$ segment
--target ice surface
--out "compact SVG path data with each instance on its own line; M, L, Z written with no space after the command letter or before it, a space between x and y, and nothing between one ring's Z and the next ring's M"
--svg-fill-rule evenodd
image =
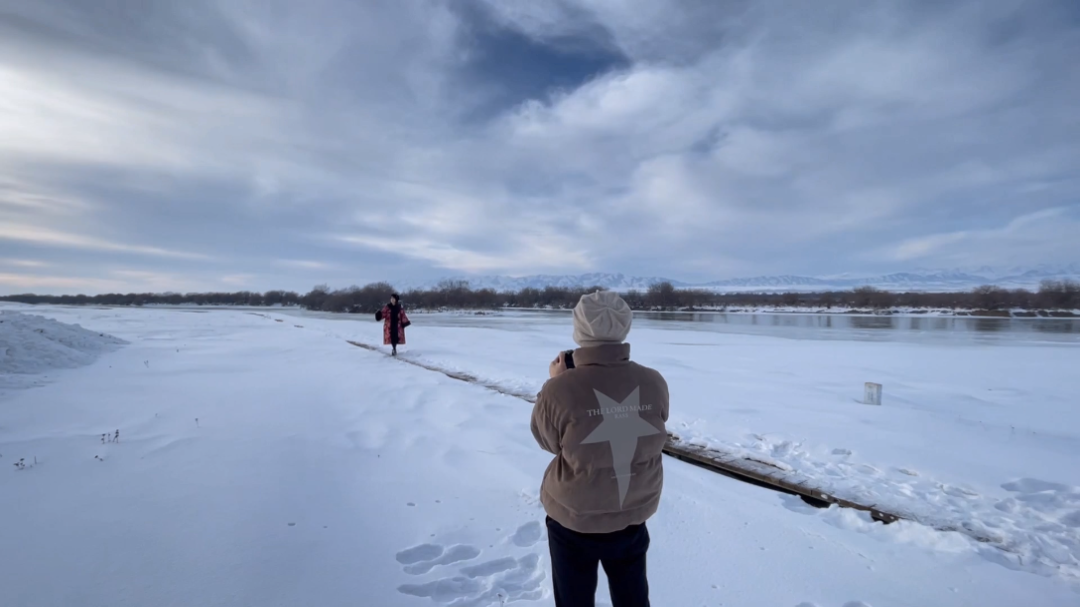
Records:
M376 341L380 329L374 324L317 319L280 323L244 312L41 308L36 313L131 342L82 367L61 370L47 385L11 392L0 403L0 605L38 606L233 605L552 605L538 486L549 459L532 441L527 403L346 344L344 338ZM1075 512L1075 415L1062 415L1072 376L1062 372L1074 349L1027 347L1007 352L849 344L804 345L770 338L659 331L635 336L635 357L664 370L673 388L673 426L686 424L698 439L723 441L797 467L815 461L877 489L902 487L936 496L939 505L973 503L989 530L991 509L1016 525L1000 532L1040 546L1042 558L1066 560L1077 552L1064 541ZM1080 597L1061 569L1032 574L1027 559L912 523L883 526L851 511L805 509L790 498L666 459L665 491L658 514L651 521L650 581L655 605L981 605L1071 605ZM405 355L449 366L527 392L537 390L553 352L568 346L566 327L534 328L518 332L465 327L436 329L415 321ZM978 427L949 420L992 411L996 424L1019 421L1018 430L1053 431L1058 440L1001 440ZM854 404L868 374L889 368L882 408ZM980 392L981 382L1012 389L983 405L959 397ZM102 444L101 434L118 429L121 442ZM39 463L17 471L9 463L21 458ZM602 575L598 604L609 604ZM1068 460L1048 467L1052 455Z

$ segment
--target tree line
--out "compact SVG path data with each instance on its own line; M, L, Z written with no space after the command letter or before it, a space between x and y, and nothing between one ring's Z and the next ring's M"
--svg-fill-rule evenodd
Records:
M852 308L881 310L902 307L1002 311L1012 309L1043 310L1080 310L1080 281L1043 281L1037 291L984 286L965 292L938 293L885 291L868 286L846 291L807 292L721 293L704 290L678 289L669 283L658 283L643 291L629 291L622 296L634 310L675 310L720 309L757 306L804 308ZM381 308L395 290L391 284L381 282L341 289L320 285L305 294L279 290L262 293L246 291L227 293L144 293L56 296L28 294L1 296L0 300L30 304L127 306L164 305L235 306L295 306L310 310L341 313L373 313ZM528 288L515 292L497 292L491 289L472 289L466 281L445 281L430 289L401 292L403 302L411 309L480 310L506 308L572 308L584 294L596 291L601 287L579 288L548 287L543 289Z

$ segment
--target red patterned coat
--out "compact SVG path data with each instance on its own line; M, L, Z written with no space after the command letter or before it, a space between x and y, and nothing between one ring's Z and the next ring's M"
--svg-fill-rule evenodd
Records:
M385 305L383 309L375 315L377 320L382 320L384 324L384 345L391 345L391 310L389 305ZM399 307L398 313L399 315L397 326L398 338L397 343L400 345L405 344L405 328L411 324L405 312L403 307Z

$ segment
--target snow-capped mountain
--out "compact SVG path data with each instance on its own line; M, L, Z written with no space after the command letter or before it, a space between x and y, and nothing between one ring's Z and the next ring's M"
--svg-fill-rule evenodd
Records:
M982 285L994 285L1006 288L1037 289L1043 280L1069 280L1080 281L1080 263L1063 265L1042 265L1033 267L930 269L923 269L880 275L862 276L846 274L822 276L777 275L729 279L698 283L691 283L660 277L643 277L629 276L619 273L596 273L577 275L538 275L522 277L488 276L465 277L461 276L448 278L467 282L472 289L490 288L500 292L534 288L556 287L569 288L600 287L621 292L633 290L644 291L656 283L669 282L678 288L697 288L718 291L810 291L843 290L867 286L893 291L966 291ZM426 289L437 288L441 280L407 287Z
M543 289L547 287L572 288L598 287L621 292L636 290L644 291L654 284L662 282L670 282L680 287L687 287L691 285L660 277L633 277L617 273L592 273L579 275L538 275L522 277L488 276L462 277L452 277L418 285L417 288L425 289L436 288L445 280L467 282L472 289L484 289L489 288L500 292L511 291L519 291L526 288Z
M982 285L993 285L1005 288L1037 289L1043 280L1080 280L1080 263L1060 266L1020 267L996 269L987 267L972 269L965 268L945 270L923 269L880 275L867 276L849 275L810 277L802 276L768 276L717 281L707 283L700 286L713 290L729 291L762 290L843 290L866 286L893 291L966 291Z

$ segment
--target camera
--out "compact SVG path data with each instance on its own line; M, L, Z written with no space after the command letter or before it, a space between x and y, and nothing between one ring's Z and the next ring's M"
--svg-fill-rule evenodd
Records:
M574 367L573 354L573 350L569 350L564 352L564 357L565 365L567 369L573 369Z

